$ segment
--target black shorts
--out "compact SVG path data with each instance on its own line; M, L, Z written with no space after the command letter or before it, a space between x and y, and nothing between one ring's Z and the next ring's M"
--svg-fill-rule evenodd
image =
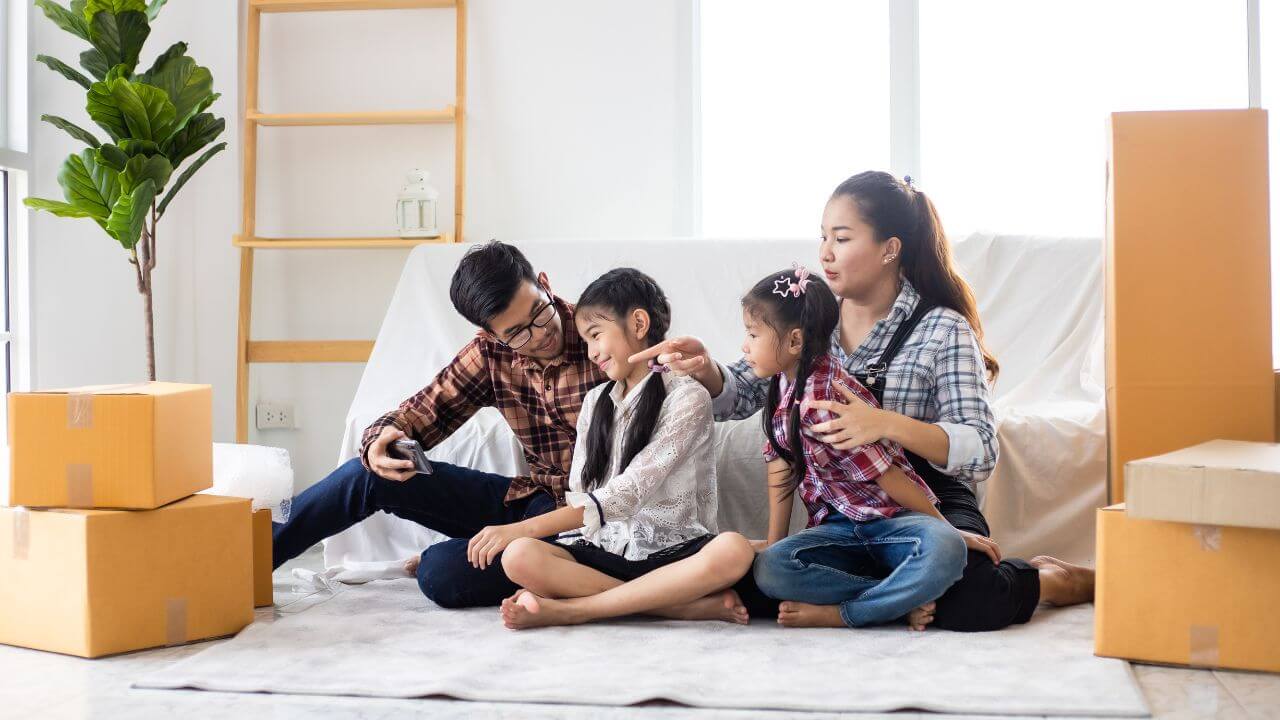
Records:
M629 581L660 568L695 555L716 536L707 534L664 549L639 560L630 560L583 540L579 540L571 544L557 544L571 554L578 563L620 580ZM779 601L767 597L756 585L751 570L732 587L738 594L751 617L777 618Z

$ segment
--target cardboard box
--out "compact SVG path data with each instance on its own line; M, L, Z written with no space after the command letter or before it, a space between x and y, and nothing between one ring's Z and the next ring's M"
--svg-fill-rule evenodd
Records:
M87 657L95 657L234 634L254 620L251 516L249 500L200 494L153 511L0 509L0 643Z
M1127 511L1131 517L1191 523L1275 529L1280 530L1280 444L1217 440L1155 457L1132 461L1126 465Z
M9 394L10 506L153 509L212 486L212 426L211 387L170 383L144 383L135 385L103 386L46 392Z
M1269 198L1266 111L1259 110L1114 113L1110 118L1106 255L1106 343L1110 497L1116 502L1124 498L1123 469L1126 462L1221 438L1269 442L1275 438L1275 397L1271 337Z
M273 540L271 518L271 512L268 508L252 512L253 550L253 573L254 607L264 607L273 605L273 584L272 580L273 550Z
M1097 574L1095 621L1095 651L1098 655L1156 663L1280 672L1280 615L1274 612L1274 601L1280 594L1280 530L1197 525L1133 518L1119 505L1098 510Z

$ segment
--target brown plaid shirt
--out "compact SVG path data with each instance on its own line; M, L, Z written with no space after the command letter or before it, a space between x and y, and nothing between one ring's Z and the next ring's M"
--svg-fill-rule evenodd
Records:
M441 371L430 384L369 426L363 434L361 456L367 468L369 447L387 425L394 425L428 449L445 440L482 407L495 406L503 415L521 443L531 472L529 477L514 477L504 501L509 503L543 489L552 494L558 506L563 505L576 435L576 425L585 395L607 377L588 357L586 345L576 332L573 318L574 306L554 296L565 339L565 352L544 367L481 333L460 352L450 365Z

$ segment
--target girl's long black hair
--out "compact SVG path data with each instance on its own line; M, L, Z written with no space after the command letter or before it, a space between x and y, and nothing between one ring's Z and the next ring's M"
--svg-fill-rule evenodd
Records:
M770 380L764 409L761 415L764 432L772 449L790 464L791 472L783 484L787 490L782 499L788 500L798 486L806 471L801 435L801 407L805 387L816 361L830 350L831 340L839 319L839 304L830 288L820 279L810 277L801 295L779 295L774 289L788 287L799 280L796 270L788 269L770 274L756 284L742 299L742 307L755 318L762 321L775 331L779 341L777 350L780 355L787 335L799 327L804 338L797 368L787 430L788 447L782 447L774 433L772 419L780 401L780 374Z
M575 314L594 313L625 327L630 313L639 308L648 314L650 322L646 340L648 347L663 341L670 324L670 305L663 291L651 277L634 268L617 268L606 273L591 283L581 294ZM610 462L615 409L611 395L615 382L609 381L595 406L587 435L586 458L583 476L584 489L590 493L605 481ZM624 440L619 471L623 471L640 451L649 443L667 394L664 381L659 377L650 379L642 392Z

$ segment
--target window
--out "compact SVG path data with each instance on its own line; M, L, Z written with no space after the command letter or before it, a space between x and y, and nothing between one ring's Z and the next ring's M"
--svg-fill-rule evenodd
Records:
M29 2L10 2L0 8L0 242L0 261L3 316L0 320L0 363L5 391L30 389L30 365L25 359L28 345L26 259L27 212L20 200L27 196L28 176L31 166L28 144L28 55ZM0 411L0 431L7 439L7 403Z

